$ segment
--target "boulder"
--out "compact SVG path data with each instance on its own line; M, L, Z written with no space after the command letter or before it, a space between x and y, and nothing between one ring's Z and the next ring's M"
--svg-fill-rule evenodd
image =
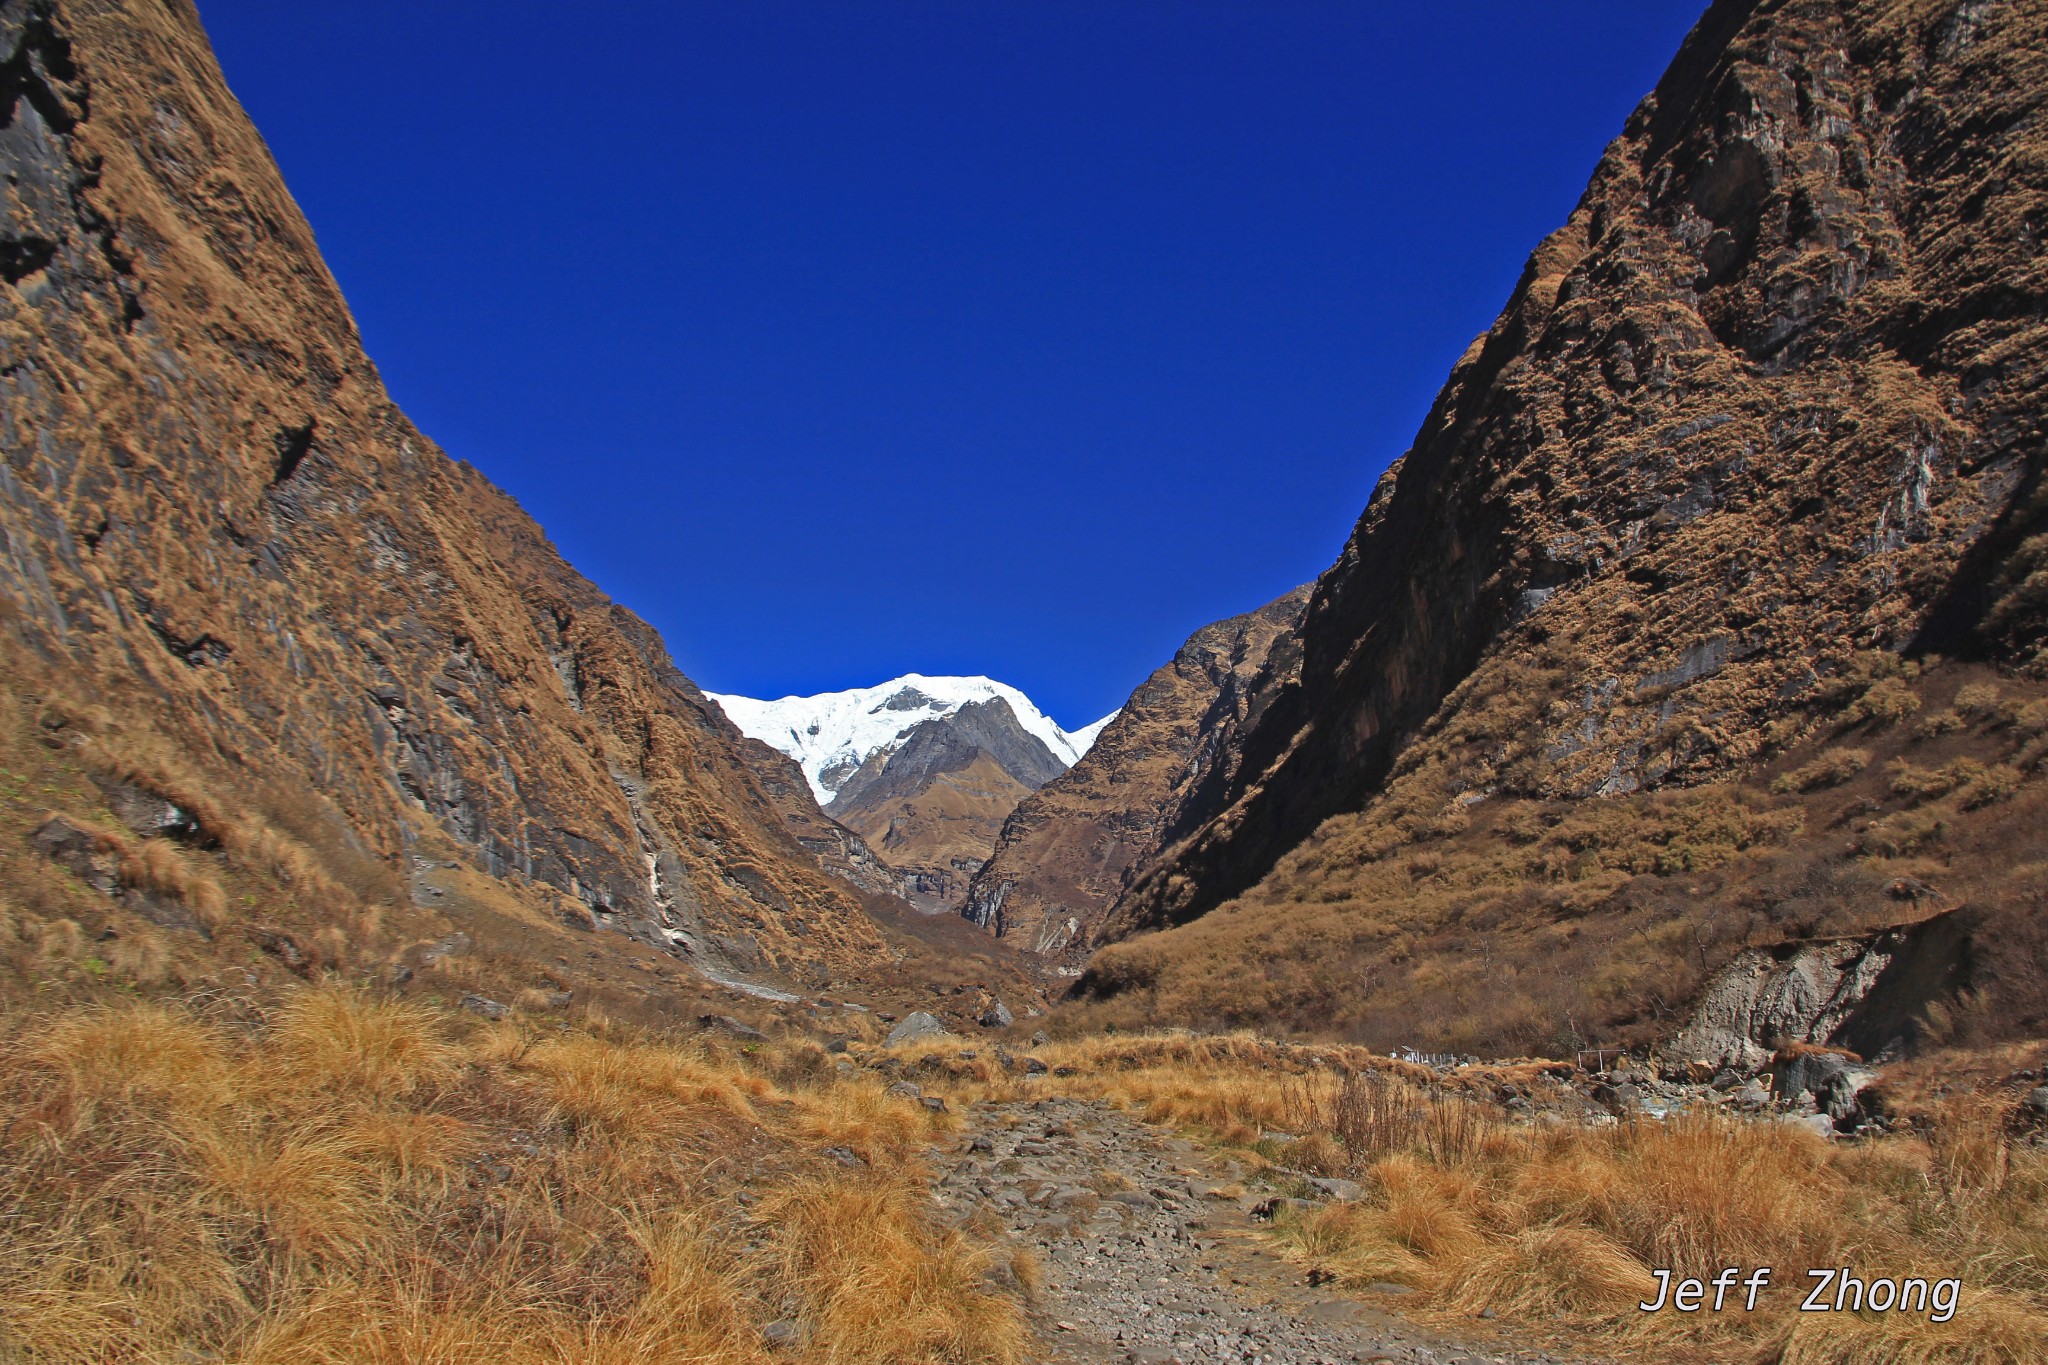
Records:
M1792 1114L1781 1116L1778 1121L1789 1127L1806 1130L1821 1138L1830 1139L1835 1135L1835 1123L1829 1116L1819 1113L1812 1114Z
M981 1015L978 1021L982 1027L994 1029L1010 1027L1014 1022L1014 1016L1005 1004L997 997Z
M1365 1190L1358 1182L1341 1178L1317 1178L1310 1181L1315 1188L1332 1199L1342 1202L1358 1202L1364 1198Z
M1635 1084L1627 1079L1610 1082L1601 1082L1592 1087L1591 1098L1611 1113L1619 1116L1641 1109L1643 1101L1643 1091Z
M943 1038L949 1033L942 1021L928 1012L918 1011L908 1015L891 1029L885 1040L885 1046L896 1047L922 1040Z
M512 1012L508 1006L479 994L467 994L460 1000L460 1007L465 1010L493 1020L501 1020L509 1017Z
M1771 1101L1770 1092L1755 1081L1750 1081L1734 1090L1731 1097L1737 1108L1749 1112L1759 1111L1768 1107Z
M1857 1065L1852 1055L1831 1051L1801 1051L1779 1054L1773 1065L1773 1088L1784 1103L1799 1104L1809 1096L1816 1110L1836 1121L1850 1120L1860 1109L1859 1095L1876 1079L1876 1071Z

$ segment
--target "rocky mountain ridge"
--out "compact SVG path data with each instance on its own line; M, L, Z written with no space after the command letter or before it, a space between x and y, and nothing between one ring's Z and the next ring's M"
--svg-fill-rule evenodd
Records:
M2023 714L2044 664L2044 328L2048 18L2036 5L1720 0L1601 160L1571 220L1536 249L1497 323L1459 361L1410 450L1383 479L1337 564L1316 583L1299 628L1300 671L1231 742L1236 758L1170 847L1132 877L1100 933L1129 941L1097 956L1083 994L1156 1019L1200 1002L1203 1020L1337 1022L1398 1002L1471 995L1464 1036L1559 1037L1593 1018L1612 1028L1743 943L1743 896L1793 903L1729 873L1703 906L1682 913L1608 848L1619 834L1575 833L1578 869L1540 873L1512 914L1492 878L1574 822L1627 824L1662 830L1644 873L1673 879L1718 865L1761 868L1765 846L1831 880L1928 869L1860 834L1850 856L1806 827L1810 766L1871 760L1857 736L1887 734L1916 708L1938 712L1969 687L2001 688L2007 715ZM1445 953L1486 934L1491 961L1538 973L1570 937L1538 933L1592 913L1615 927L1700 934L1700 968L1653 954L1541 1024ZM2025 819L2001 798L1951 812L1911 853L1997 847ZM1980 743L1947 761L2010 768L2026 803L2038 770L2030 749L1959 721ZM1903 780L1835 819L1895 829L1916 797ZM1712 807L1736 820L1710 853L1672 823ZM1969 876L2010 917L2039 892L2033 881L2001 891ZM1875 929L1900 911L1869 904L1838 921ZM1890 762L1918 769L1917 745L1962 745L1918 732ZM1567 893L1591 869L1602 884Z
M974 876L962 912L970 921L1070 972L1085 959L1105 914L1134 877L1213 799L1204 794L1226 782L1238 756L1236 736L1292 678L1300 658L1293 634L1309 594L1305 586L1257 610L1201 629L1111 717L1093 747L1067 772L1022 801L1004 822L993 854Z
M255 131L225 85L191 5L7 0L0 17L0 158L7 168L0 238L0 623L27 672L91 704L63 728L97 773L213 810L215 831L297 828L306 884L340 884L320 868L359 858L388 869L421 905L481 898L510 921L619 931L725 979L756 973L799 983L892 960L863 900L888 883L859 839L827 820L784 758L746 739L673 664L653 631L566 565L531 519L473 469L441 454L390 402L306 225Z

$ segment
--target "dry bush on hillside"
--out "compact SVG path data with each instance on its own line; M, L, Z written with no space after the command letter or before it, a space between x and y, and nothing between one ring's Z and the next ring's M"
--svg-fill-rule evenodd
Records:
M1841 713L1838 723L1844 728L1864 726L1874 730L1880 730L1892 726L1916 713L1921 707L1920 699L1905 680L1890 677L1873 684Z
M1771 782L1770 790L1777 795L1806 792L1839 785L1863 770L1869 763L1869 752L1859 749L1846 749L1825 753L1807 765L1779 776Z

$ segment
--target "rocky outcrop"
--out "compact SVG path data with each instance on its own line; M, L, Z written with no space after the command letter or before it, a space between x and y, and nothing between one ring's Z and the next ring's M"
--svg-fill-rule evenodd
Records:
M1235 774L1241 733L1291 680L1299 658L1293 636L1309 591L1304 587L1250 613L1203 628L1139 688L1077 764L1020 804L1005 820L992 857L973 879L963 913L973 922L1029 951L1069 964L1085 958L1108 906L1169 841L1214 813Z
M389 401L309 232L256 133L224 84L190 4L8 0L0 6L0 196L0 624L10 641L117 712L147 717L233 803L275 788L323 793L339 839L392 867L422 866L428 850L447 848L542 908L568 901L585 917L714 966L733 957L798 974L867 960L881 945L855 894L811 855L858 863L851 845L806 851L825 822L799 784L771 788L737 731L672 664L654 632L566 565L531 519L473 469L445 458Z
M1338 562L1317 582L1300 629L1300 677L1237 742L1243 752L1211 819L1133 879L1110 924L1118 935L1187 922L1245 893L1324 822L1375 800L1425 726L1462 744L1435 799L1445 806L1499 792L1567 800L1713 782L1755 761L1775 720L1815 704L1860 650L1927 648L2040 665L2044 637L2043 383L2048 381L2048 281L2040 225L2048 206L2048 13L2037 6L1930 0L1718 0L1604 156L1571 219L1534 252L1497 323L1458 362L1410 450L1381 483ZM1520 703L1524 715L1504 731L1482 709Z
M1870 1058L1896 1055L1925 1039L1932 1021L1945 1016L1971 981L1968 927L1955 911L1869 936L1751 948L1738 953L1699 994L1690 1020L1671 1043L1676 1057L1755 1070L1788 1042L1844 1047Z

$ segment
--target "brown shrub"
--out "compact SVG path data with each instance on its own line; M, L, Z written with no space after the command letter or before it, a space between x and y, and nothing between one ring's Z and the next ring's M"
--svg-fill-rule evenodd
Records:
M1844 728L1865 726L1873 730L1882 730L1915 714L1921 707L1920 697L1903 678L1892 677L1876 681L1841 713L1839 724Z
M1780 775L1771 783L1770 790L1777 794L1801 793L1839 785L1864 770L1870 760L1869 752L1859 748L1826 752L1802 767Z

